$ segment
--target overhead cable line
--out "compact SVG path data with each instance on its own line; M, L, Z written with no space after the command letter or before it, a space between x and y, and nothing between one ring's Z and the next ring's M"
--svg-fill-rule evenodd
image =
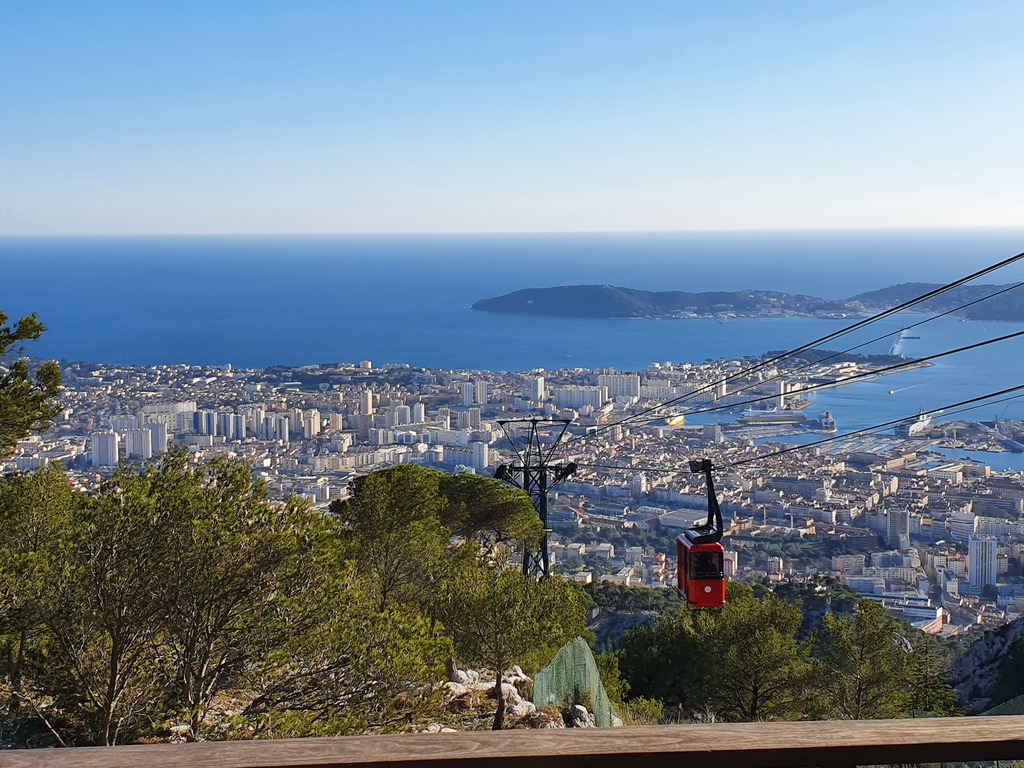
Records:
M722 465L722 469L737 467L765 459L777 457L794 451L817 447L832 442L867 434L906 422L908 417L890 421L870 427L852 431L839 436L834 436L802 445L784 448L762 456L745 459ZM982 406L976 405L972 408L965 408L961 407L1003 395L1024 390L1024 385L1019 385L956 403L932 411L950 411L949 416L975 409ZM1002 402L1017 399L1023 395L1019 394L1011 397L1004 398L985 403L985 407Z
M808 443L796 445L726 464L719 465L719 469L728 469L777 457L788 453L816 447L833 442L839 442L863 435L872 434L884 429L902 424L916 416L906 416ZM932 409L932 413L942 412L948 415L955 415L1000 403L1019 399L1024 396L1024 384L1012 387ZM601 469L615 471L634 472L638 471L666 473L682 472L687 470L679 467L656 467L639 465L627 466L617 466L579 462L575 462L577 467L583 469ZM1014 392L1019 393L1008 397L999 397Z
M1024 252L1022 252L906 301L877 313L836 331L760 362L726 378L715 384L708 385L692 393L686 393L603 426L586 434L565 440L562 444L563 448L577 441L592 437L616 426L645 417L675 403L707 391L719 385L770 366L827 342L843 336L929 300L978 278L1010 265L1024 258Z
M884 334L841 351L834 352L824 357L811 360L793 369L781 372L763 381L753 382L730 393L734 395L747 391L755 386L769 383L785 377L790 377L816 365L820 365L843 355L848 354L869 345L916 328L938 319L963 310L977 304L1021 287L1024 283L1019 282L982 297L903 327L899 330ZM741 372L732 376L707 386L712 389L722 383L726 383L732 379L745 375ZM696 393L688 393L688 396Z
M923 363L1019 337L1024 336L1024 329L1013 333L926 356L912 359L885 367L851 375L842 380L842 386L859 380L876 378L905 369L918 367ZM732 403L691 410L687 415L699 415L731 410L737 407L753 405L761 402L777 399L777 395L769 394ZM811 393L837 386L836 382L828 382L820 384L807 386L799 391L802 393Z

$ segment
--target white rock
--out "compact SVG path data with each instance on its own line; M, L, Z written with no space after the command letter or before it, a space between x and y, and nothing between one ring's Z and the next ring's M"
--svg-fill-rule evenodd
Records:
M508 715L520 717L536 711L536 706L531 702L522 700L508 709Z
M523 700L519 692L514 685L507 683L503 683L501 688L506 700L508 704L513 705L517 704L523 701Z
M462 696L468 694L471 689L469 686L455 682L450 681L445 684L453 696Z
M582 705L575 705L570 712L570 721L567 725L574 728L587 728L596 727L595 717Z
M532 680L522 671L521 666L515 665L503 675L503 680L510 683L515 684Z

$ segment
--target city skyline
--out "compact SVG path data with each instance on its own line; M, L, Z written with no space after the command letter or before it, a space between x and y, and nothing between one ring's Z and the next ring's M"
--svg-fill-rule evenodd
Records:
M88 7L65 6L58 15L30 4L5 4L0 60L7 77L0 137L4 172L0 192L0 235L520 232L1011 226L1022 221L1024 160L1015 149L1020 104L1011 98L1024 55L1014 43L1024 9L1013 3L794 4L771 9L749 2L716 7L687 3L653 3L627 8L608 3L519 4L503 8L451 2L383 7L367 3L133 5L110 2Z

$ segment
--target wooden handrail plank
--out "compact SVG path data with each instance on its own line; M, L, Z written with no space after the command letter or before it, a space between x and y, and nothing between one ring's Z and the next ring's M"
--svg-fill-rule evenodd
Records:
M686 764L707 768L863 765L902 763L1024 759L1024 716L905 720L716 724L560 730L528 730L222 742L175 745L137 745L117 747L8 751L0 753L0 768L209 768L345 768L377 766L384 768L427 768L450 764L460 768L617 768L640 763L646 768L676 768Z

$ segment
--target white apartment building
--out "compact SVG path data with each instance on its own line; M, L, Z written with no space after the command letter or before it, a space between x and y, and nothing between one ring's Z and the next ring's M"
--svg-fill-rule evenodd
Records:
M539 402L543 401L545 397L545 381L543 376L537 376L532 380L531 387L530 398L532 401Z
M472 467L478 471L484 470L489 465L489 446L483 442L471 442L472 460Z
M981 592L984 586L996 584L997 566L997 542L995 536L981 535L975 535L970 538L968 544L968 573L970 588L976 593Z
M149 459L153 456L152 441L152 432L147 429L130 429L125 432L125 454L127 458Z
M640 378L639 374L601 374L597 376L597 386L606 388L608 393L608 397L639 397L641 391Z
M158 455L166 451L169 437L167 426L161 423L144 423L143 428L151 432L151 438L150 442L153 455Z
M132 429L137 429L139 426L139 420L137 416L129 415L113 415L110 419L110 425L112 430L116 432L123 432Z
M151 423L160 423L165 425L170 433L193 430L193 415L197 409L197 405L195 401L178 402L146 405L141 408L138 415L140 424Z
M966 542L977 532L977 516L972 512L957 512L950 515L948 519L950 538L955 541Z
M116 466L119 462L118 437L113 431L106 432L95 432L91 434L91 458L93 466Z
M552 389L551 395L557 408L581 408L587 406L594 408L600 408L608 398L608 391L606 387L600 386L587 386L569 385Z
M908 509L904 508L892 508L887 511L887 537L888 545L894 549L902 549L909 545L910 523L910 513Z

